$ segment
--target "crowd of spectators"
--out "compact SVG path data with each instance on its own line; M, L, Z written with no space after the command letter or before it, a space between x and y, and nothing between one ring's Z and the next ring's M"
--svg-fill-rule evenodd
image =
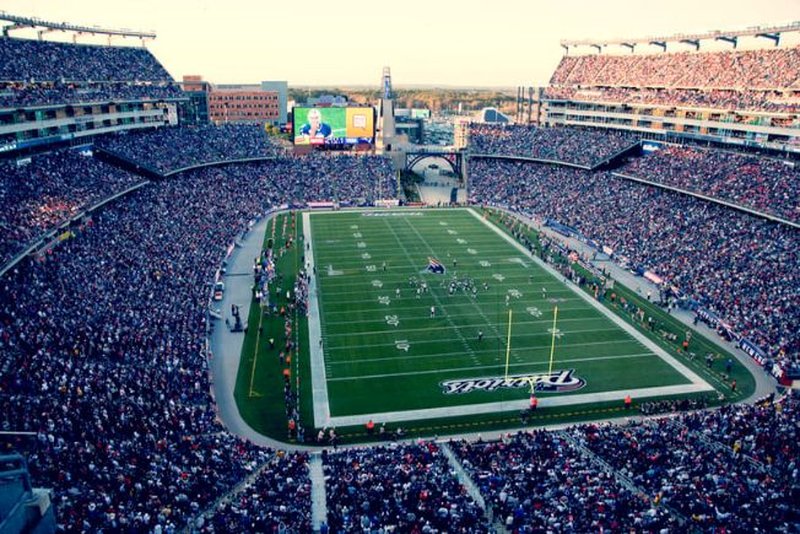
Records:
M61 522L70 530L148 530L178 526L240 480L250 464L259 460L260 450L222 433L211 404L204 343L209 285L224 248L248 219L262 210L271 199L269 190L224 175L188 177L147 186L96 215L75 239L68 240L42 260L22 262L3 281L0 299L0 335L3 358L0 373L0 411L4 429L37 431L38 439L21 443L28 451L32 474L45 485L54 487Z
M491 442L459 440L451 443L452 449L498 519L509 532L660 532L683 531L716 532L788 532L800 522L800 480L796 463L800 447L798 437L798 396L788 395L774 403L772 396L753 405L730 405L716 410L695 412L622 424L582 424L563 431L537 431L519 432Z
M368 155L357 156L320 153L305 156L277 158L268 167L278 176L288 176L292 178L285 182L286 193L290 199L316 201L333 201L343 206L372 205L375 200L393 198L397 197L397 183L390 158Z
M28 456L33 477L43 485L54 488L59 518L67 530L98 531L133 531L180 528L232 488L272 454L227 434L217 421L209 389L205 346L206 310L213 277L226 247L253 217L276 205L337 194L370 197L378 177L363 171L372 167L358 159L310 158L314 187L304 187L292 173L302 176L307 162L301 158L200 169L146 185L98 212L71 238L42 258L24 260L4 276L0 290L0 430L33 431L38 437L13 443ZM384 169L387 160L373 157L377 169ZM330 174L318 172L325 161L332 165ZM236 513L228 511L226 516L234 522ZM65 155L53 155L55 163Z
M668 146L640 158L635 159L618 171L625 174L724 200L796 222L800 222L800 196L798 192L800 174L793 163L757 156L718 150L676 146Z
M35 436L1 437L0 450L23 451L36 484L52 488L60 526L67 532L172 532L188 527L200 531L308 531L310 519L310 485L305 454L280 454L229 435L218 421L210 389L206 345L208 293L225 249L252 219L281 204L328 199L352 205L395 196L396 184L389 160L381 157L313 155L198 169L148 184L96 213L50 254L20 262L0 280L0 431L34 431ZM494 509L511 530L674 530L674 518L658 505L662 502L704 528L779 530L797 518L797 403L791 398L778 406L739 407L620 428L590 425L569 430L578 447L562 434L520 434L500 444L457 444L457 453ZM596 173L545 165L475 159L471 167L474 198L565 222L639 263L645 264L702 298L746 333L755 332L791 357L797 355L798 293L798 237L781 225L765 222L710 203ZM387 529L426 532L486 532L489 528L483 513L459 481L438 444L422 443L342 451L324 455L330 529L335 532ZM58 208L64 213L133 184L129 176L79 153L57 152L3 172L3 206L29 205L4 221L12 241L59 221L35 217L56 189L83 191ZM603 458L614 470L596 468L582 447ZM645 495L623 484L619 474L632 481Z
M331 533L360 532L480 533L489 531L483 512L457 478L444 454L435 442L422 442L417 444L401 444L355 449L329 454L323 453L328 513L328 525Z
M242 491L216 509L207 520L203 518L195 526L195 531L203 533L219 533L242 532L263 533L276 532L297 533L312 532L311 517L311 485L308 469L308 455L304 453L286 454L280 451Z
M627 132L611 130L572 128L539 128L522 125L498 125L473 123L469 127L469 149L472 154L514 156L563 162L586 167L594 166L636 143L638 139L635 135Z
M142 177L105 163L92 156L69 150L59 150L51 153L33 156L28 164L19 165L14 161L0 162L0 202L5 208L0 216L0 265L4 264L49 230L100 201L144 181ZM283 157L261 164L228 168L225 172L239 176L256 176L282 181L283 197L290 202L303 203L307 200L320 201L335 201L343 205L371 205L376 199L396 197L396 182L390 159L376 156L326 155L311 155L303 157ZM221 131L216 128L199 130L210 134L207 142L194 152L209 158L222 154L225 147L236 145L235 141L225 139L223 132L235 135L251 148L251 154L257 153L261 132L257 127L223 127ZM143 155L151 151L167 151L170 147L146 149L144 144L138 145ZM182 142L171 146L173 152L184 152ZM190 136L183 134L184 138L200 137L202 133L194 132ZM201 159L183 160L184 164L205 161ZM246 147L237 155L246 156ZM108 139L103 142L107 146L113 143Z
M0 38L0 80L5 81L96 81L172 81L172 78L151 52L143 47L128 47L89 45L10 38Z
M577 229L587 238L612 249L616 259L652 271L733 325L734 330L746 336L788 368L800 364L800 338L796 326L800 321L800 274L794 266L800 264L800 236L793 228L742 213L724 206L615 177L609 173L592 173L570 168L542 164L473 158L470 169L471 201L507 206L523 214L556 221Z
M570 56L565 55L550 80L552 86L606 86L697 89L779 89L800 87L800 47L781 48L739 51L689 52L615 55L605 54Z
M27 83L15 82L7 84L0 84L0 109L8 108L15 109L27 107L61 104L85 104L129 101L156 100L180 98L183 94L180 88L172 83L158 84L108 83L76 84L46 83Z
M259 125L237 124L169 127L104 136L96 140L96 146L162 174L201 164L247 158L272 157L284 152L278 145L274 144Z
M43 234L87 207L143 181L141 177L104 163L93 157L69 150L62 150L49 154L34 156L28 164L19 165L14 161L0 162L0 258L0 266L4 264Z
M568 433L618 472L627 477L653 500L670 507L688 522L687 527L710 532L771 532L788 531L800 521L798 474L795 464L797 451L796 399L787 399L788 413L784 417L782 405L769 405L765 408L730 406L722 410L692 414L686 416L651 420L621 426L611 425L584 425L572 428ZM768 449L792 455L791 462L776 468L751 457L750 452L763 452ZM748 439L763 444L771 439L774 433L785 437L780 446L745 449L741 442ZM751 425L748 420L753 414L757 421ZM757 437L759 430L764 432L762 440Z
M752 459L776 472L789 474L798 483L797 460L800 455L800 430L797 425L800 414L800 403L796 395L787 395L781 402L773 403L771 397L751 405L725 406L717 410L706 412L698 412L684 418L686 425L706 439L721 443L726 447L738 454Z
M739 110L796 113L800 108L797 98L790 99L781 91L741 89L700 89L605 87L546 87L544 94L545 98L556 100L568 100L630 104L642 104L706 109Z
M508 532L656 532L676 529L675 521L663 507L658 507L646 496L625 486L616 476L613 470L599 467L589 457L585 456L563 436L556 432L536 431L518 433L501 441L485 443L462 440L452 444L452 447L498 519L504 524Z

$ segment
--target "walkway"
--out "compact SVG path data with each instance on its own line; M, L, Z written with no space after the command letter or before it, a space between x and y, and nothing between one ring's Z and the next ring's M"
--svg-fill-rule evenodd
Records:
M262 435L249 426L241 416L234 397L234 392L244 338L244 333L231 333L223 320L213 320L214 324L210 340L211 357L209 363L212 385L212 394L215 398L220 418L229 431L256 444L277 449L288 449L286 444ZM254 258L259 256L268 221L272 218L265 217L250 229L239 241L228 261L227 272L224 278L225 292L219 307L223 317L230 317L231 304L240 305L240 313L243 318L249 317L252 300L252 265ZM292 450L317 450L316 447L293 445Z
M459 481L465 488L467 492L470 496L483 511L487 512L485 500L471 478L455 455L450 447L449 442L443 442L439 445L441 450L447 458L450 465Z

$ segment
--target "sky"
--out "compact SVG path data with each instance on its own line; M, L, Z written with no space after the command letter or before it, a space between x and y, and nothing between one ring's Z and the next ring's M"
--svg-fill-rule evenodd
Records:
M50 21L155 31L159 37L146 45L178 81L186 74L199 74L212 83L256 83L262 80L287 80L290 86L379 85L382 67L391 66L394 85L498 86L545 85L564 52L558 42L563 39L630 37L695 32L720 29L741 29L756 25L779 24L800 20L800 0L663 0L656 2L641 0L404 0L400 2L342 2L310 0L299 2L260 0L1 0L0 9L16 15L34 16Z

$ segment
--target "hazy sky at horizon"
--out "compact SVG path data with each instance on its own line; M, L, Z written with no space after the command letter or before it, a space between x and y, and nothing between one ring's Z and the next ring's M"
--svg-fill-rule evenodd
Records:
M800 0L675 0L658 2L569 0L556 1L516 0L408 0L393 5L383 2L353 8L350 2L317 1L276 3L253 0L117 0L112 2L92 0L2 0L0 8L10 13L72 23L155 31L159 37L148 46L177 80L186 74L199 74L213 83L252 83L264 80L288 80L290 85L379 84L382 66L391 65L394 84L428 84L498 86L545 85L562 54L560 39L631 37L725 29L739 29L755 25L785 23L800 19Z

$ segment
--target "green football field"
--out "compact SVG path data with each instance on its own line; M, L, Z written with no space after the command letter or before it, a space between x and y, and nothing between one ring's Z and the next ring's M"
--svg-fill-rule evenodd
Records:
M536 388L541 408L618 401L629 393L637 399L711 391L711 386L653 342L551 270L472 209L411 210L345 212L306 212L301 216L307 260L315 269L308 322L314 427L360 425L367 420L395 422L495 413L526 408L532 386ZM445 272L433 273L429 266L439 263Z

